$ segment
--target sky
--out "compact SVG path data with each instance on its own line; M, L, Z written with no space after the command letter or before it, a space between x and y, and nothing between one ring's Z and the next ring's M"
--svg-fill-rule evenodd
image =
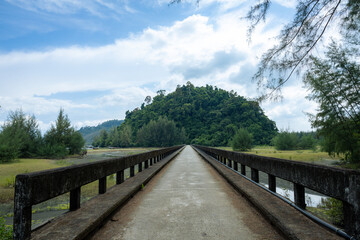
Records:
M177 85L182 85L189 81L196 86L212 85L229 91L232 90L249 99L259 96L256 85L251 79L257 68L262 54L276 43L276 37L283 26L291 20L295 12L296 0L273 0L267 19L256 28L249 43L246 36L249 23L244 18L250 6L255 1L237 0L201 0L197 5L196 0L185 0L180 4L169 4L169 0L24 0L0 0L0 123L6 121L10 111L21 109L27 114L35 115L41 129L44 133L56 119L60 108L62 107L76 129L85 126L93 126L107 120L124 119L126 111L138 107L143 103L146 96L155 96L158 90L164 90L168 93L173 92ZM283 88L283 98L281 102L263 102L261 106L269 118L275 122L280 130L311 131L311 126L305 113L316 113L317 104L305 98L308 93L299 77L293 77Z

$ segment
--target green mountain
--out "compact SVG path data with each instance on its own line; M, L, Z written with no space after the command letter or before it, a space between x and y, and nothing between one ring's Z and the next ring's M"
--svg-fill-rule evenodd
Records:
M91 126L87 126L80 128L79 132L81 133L86 142L86 144L91 144L93 140L94 137L99 135L100 131L104 129L104 130L108 131L113 128L116 127L120 126L124 121L125 120L109 120L95 126L89 127Z
M232 91L228 92L219 88L208 85L204 87L195 87L189 82L181 87L179 84L175 91L166 95L164 90L158 91L158 95L152 99L152 103L147 105L143 103L140 108L137 108L132 111L127 111L125 121L120 127L120 131L126 128L131 129L135 140L138 131L152 120L156 120L160 117L164 117L175 122L178 128L184 128L189 143L216 146L223 146L228 145L235 133L240 128L246 128L253 136L254 144L269 144L271 140L277 133L275 122L270 120L264 113L257 102L248 100ZM147 96L147 101L149 104L150 100Z

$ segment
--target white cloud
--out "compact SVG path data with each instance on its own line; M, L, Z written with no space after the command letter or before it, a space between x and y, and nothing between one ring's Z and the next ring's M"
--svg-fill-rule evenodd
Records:
M273 44L273 37L279 32L279 28L266 29L266 23L261 23L254 33L252 44L248 45L246 39L247 23L239 18L239 12L232 12L211 19L201 15L193 15L168 27L149 28L126 39L120 39L112 44L100 47L85 47L77 46L56 49L39 52L14 52L0 55L0 85L5 87L0 88L0 105L12 110L21 107L26 111L41 115L53 112L52 119L56 118L59 107L63 107L77 126L82 126L86 121L95 122L105 119L123 118L126 111L140 105L147 95L154 96L157 90L164 89L168 92L173 91L178 84L183 84L189 80L198 86L208 84L216 85L227 90L233 90L247 97L255 97L254 85L250 84L249 71L254 70L262 52ZM48 99L44 97L58 92L84 92L92 90L109 90L109 94L93 99L92 103L86 102L78 103L71 99ZM277 119L291 113L270 105L266 107L268 115ZM301 111L303 94L295 100L297 112ZM45 128L50 120L44 120L42 124Z
M295 8L298 2L297 0L274 0L274 2L285 7L291 8Z
M279 129L284 130L288 129L292 131L302 131L311 130L311 126L306 113L312 114L316 113L317 105L316 103L305 99L308 94L307 90L303 87L302 88L302 84L299 80L298 82L291 86L284 87L282 91L283 93L283 97L282 101L277 103L269 102L263 104L264 111L268 117L276 122Z

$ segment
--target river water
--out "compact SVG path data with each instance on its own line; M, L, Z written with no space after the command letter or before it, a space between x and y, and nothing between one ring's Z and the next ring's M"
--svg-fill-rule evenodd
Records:
M293 183L290 182L279 178L276 178L276 193L294 202L294 198ZM328 197L320 193L319 193L307 188L305 188L305 194L306 206L309 207L316 207L320 204L322 199L327 199ZM268 177L267 173L259 172L259 183L263 185L264 186L268 187ZM248 167L246 167L246 176L250 178L251 174L251 169Z

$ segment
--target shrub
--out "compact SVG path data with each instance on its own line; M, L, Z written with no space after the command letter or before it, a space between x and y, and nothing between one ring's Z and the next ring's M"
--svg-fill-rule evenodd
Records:
M252 148L253 138L252 136L246 129L240 128L236 133L232 141L232 149L235 150L245 151L250 149Z
M15 147L14 147L7 145L2 145L0 141L0 163L2 163L11 162L17 158L18 158L19 152L18 154L18 149Z
M59 144L55 144L53 145L49 144L45 144L41 147L40 151L41 155L47 158L58 159L62 159L66 157L69 153L68 149L63 145Z
M342 201L332 198L329 198L325 199L321 199L321 203L317 206L319 207L323 209L324 209L325 214L327 215L332 223L337 226L343 227L344 223L343 205Z
M296 134L284 131L285 132L280 132L278 135L273 138L272 143L278 151L279 150L292 150L297 149L299 140Z
M186 141L186 136L184 128L177 128L175 122L172 120L168 120L165 116L164 118L160 117L157 121L152 120L141 128L139 130L137 133L137 141L139 146L152 147L166 147L175 145L183 143Z
M13 229L11 225L5 225L5 221L3 217L0 217L0 239L5 240L9 240L13 239Z
M315 150L316 148L316 141L312 136L308 135L309 136L304 136L300 139L299 148L304 149L310 149Z

